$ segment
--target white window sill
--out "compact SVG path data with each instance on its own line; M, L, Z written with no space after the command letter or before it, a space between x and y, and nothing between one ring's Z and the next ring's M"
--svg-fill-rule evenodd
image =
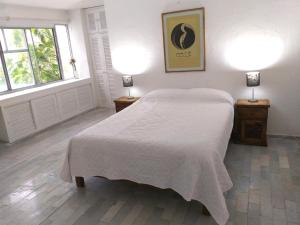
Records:
M0 105L6 104L5 105L9 104L16 103L32 99L44 96L62 91L72 88L91 83L91 79L89 78L82 78L80 79L74 79L63 81L56 82L51 84L45 85L38 87L31 88L20 91L13 92L6 94L0 95Z

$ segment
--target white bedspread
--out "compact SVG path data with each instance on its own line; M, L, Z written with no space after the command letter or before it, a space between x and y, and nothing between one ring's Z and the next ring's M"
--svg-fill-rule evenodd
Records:
M62 179L68 182L72 182L72 176L102 176L111 179L125 179L140 183L152 185L161 188L170 188L176 191L186 200L197 200L204 204L218 224L224 225L228 219L229 215L223 193L233 186L224 164L224 159L233 124L233 101L231 96L225 92L212 89L167 89L150 92L133 105L84 131L77 135L71 140L61 174Z

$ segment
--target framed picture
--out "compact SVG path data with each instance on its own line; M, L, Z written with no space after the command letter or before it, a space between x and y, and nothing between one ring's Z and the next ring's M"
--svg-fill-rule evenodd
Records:
M196 9L185 10L165 13L162 14L163 32L164 47L165 67L165 72L177 72L200 71L205 71L205 12L204 8L198 8Z

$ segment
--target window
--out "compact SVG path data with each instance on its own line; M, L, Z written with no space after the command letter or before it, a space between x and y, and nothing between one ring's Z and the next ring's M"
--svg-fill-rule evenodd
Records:
M70 65L70 61L72 55L68 30L66 25L58 25L53 28L0 28L0 40L2 51L0 51L0 92L15 90L31 87L65 79L69 79L74 77L74 73L72 65Z
M7 86L5 77L2 65L2 63L0 63L0 92L7 91Z
M64 25L56 25L55 28L56 33L57 37L58 46L61 58L62 70L63 68L64 74L64 79L70 79L74 78L74 74L73 67L70 63L70 54L71 56L73 55L71 50L69 34L67 27Z

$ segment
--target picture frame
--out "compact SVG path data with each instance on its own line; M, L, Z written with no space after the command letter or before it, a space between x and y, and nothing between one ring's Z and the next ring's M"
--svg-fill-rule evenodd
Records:
M190 9L170 12L162 13L162 19L163 39L164 49L165 71L166 73L175 72L184 72L201 71L205 71L206 67L205 38L205 11L204 6L200 8Z

